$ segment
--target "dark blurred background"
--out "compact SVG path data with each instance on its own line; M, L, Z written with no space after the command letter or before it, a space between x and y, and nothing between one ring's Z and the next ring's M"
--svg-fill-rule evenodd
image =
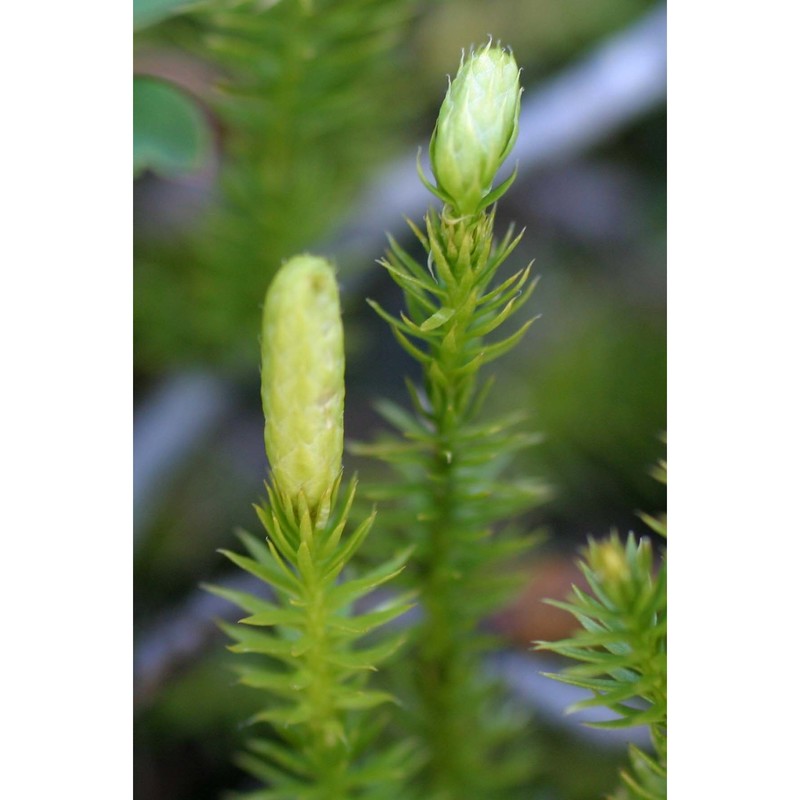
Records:
M398 306L393 285L377 265L388 231L413 250L403 215L419 222L430 199L414 175L417 147L426 145L450 74L455 74L462 48L493 38L514 48L525 88L519 142L511 160L519 163L519 178L498 209L498 232L512 222L527 232L508 269L535 259L534 273L542 277L528 308L540 317L517 349L494 366L497 383L488 412L522 408L544 440L516 465L553 486L553 498L523 522L548 536L530 560L531 583L498 621L516 661L508 673L510 687L533 705L541 732L541 776L530 797L569 800L595 798L614 787L616 769L626 758L623 738L596 738L561 713L570 700L554 682L537 680L542 663L527 652L529 640L564 633L563 621L542 609L541 597L565 593L575 576L571 561L588 534L645 529L636 512L663 512L667 497L648 470L663 455L666 420L666 130L665 13L661 4L640 0L428 0L368 0L186 3L150 0L135 4L135 229L135 466L135 793L139 800L206 800L242 784L231 759L257 697L234 684L213 619L231 611L198 588L203 581L236 581L215 550L235 545L235 528L256 529L251 504L260 497L266 473L258 383L258 330L261 298L280 260L304 249L332 256L340 269L348 353L346 438L370 439L380 425L371 403L383 395L404 403L403 374L415 371L364 298ZM375 465L348 459L365 479Z

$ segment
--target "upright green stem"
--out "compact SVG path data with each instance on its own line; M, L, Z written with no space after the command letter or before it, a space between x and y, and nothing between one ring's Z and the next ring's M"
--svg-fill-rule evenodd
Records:
M313 585L308 587L308 636L313 643L309 649L306 658L311 681L307 690L313 715L309 725L313 738L312 748L312 762L318 767L313 781L319 792L319 797L334 800L347 800L345 777L349 762L341 737L344 729L341 713L337 711L335 703L336 691L336 677L331 674L330 659L332 650L327 623L329 600L320 585L320 575L315 571Z
M469 505L463 495L463 484L458 473L463 455L459 433L466 424L466 412L475 389L475 372L463 374L477 298L476 279L492 235L491 217L484 214L465 220L450 221L444 213L439 221L442 251L456 280L445 303L456 311L443 327L442 341L425 373L427 390L431 400L435 443L428 468L431 490L430 520L422 562L422 600L427 618L419 634L420 662L419 683L430 750L429 768L435 797L450 800L473 796L480 786L482 765L464 728L473 728L481 726L479 709L463 707L470 702L464 691L476 668L475 647L470 640L479 621L464 612L463 589L474 577L467 555L475 550L480 530L465 521Z
M425 727L430 746L430 772L436 797L455 799L462 796L468 782L469 765L460 750L463 732L459 731L453 713L453 700L465 667L461 632L456 624L458 609L453 607L452 594L454 552L452 543L454 490L452 465L452 446L444 437L439 452L432 458L431 473L434 489L431 497L438 514L429 527L429 549L424 567L421 595L426 618L419 635L420 658L419 685L425 718Z

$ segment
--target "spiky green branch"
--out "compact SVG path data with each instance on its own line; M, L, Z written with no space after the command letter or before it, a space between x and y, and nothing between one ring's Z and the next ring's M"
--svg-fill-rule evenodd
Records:
M407 381L414 413L384 401L379 409L403 436L357 449L389 462L401 477L397 484L383 487L376 496L398 499L397 529L416 548L407 579L419 587L424 618L415 634L410 701L427 756L420 796L448 800L494 798L526 772L532 759L521 749L506 761L498 755L519 730L502 712L502 698L483 674L481 660L491 645L479 628L486 615L496 610L509 589L508 575L501 574L498 565L530 544L521 536L496 537L496 525L536 503L543 495L538 484L498 479L515 450L532 444L536 438L513 430L514 418L484 423L478 417L491 382L479 379L480 369L512 349L533 321L529 320L504 339L494 339L495 331L524 305L534 288L529 266L497 283L496 275L519 241L510 230L498 243L494 236L494 211L489 209L511 182L492 189L493 179L516 139L520 92L517 67L511 54L491 45L468 55L449 89L430 145L435 186L420 175L432 193L444 201L442 212L427 214L424 231L409 223L428 255L427 265L420 264L394 240L383 265L403 291L406 309L395 315L371 301L372 308L389 324L400 346L422 365L422 387Z
M602 542L591 540L579 565L588 584L588 592L575 587L570 602L549 601L552 605L570 612L584 629L570 638L553 643L538 642L538 648L555 652L580 663L550 677L591 691L592 697L573 705L572 710L603 705L613 713L613 719L592 724L596 727L616 728L643 725L649 727L653 753L646 753L635 746L630 747L631 769L622 771L622 785L614 796L615 800L665 800L667 787L667 563L665 554L656 567L650 539L644 537L637 543L632 533L624 543L614 534ZM658 519L642 515L654 531L666 537L666 515ZM666 462L662 461L653 473L666 484Z
M348 566L373 525L374 513L351 531L347 523L357 488L354 478L343 490L341 473L344 358L338 293L332 267L321 258L300 255L283 266L270 287L264 307L262 375L266 451L272 467L272 485L267 485L267 501L256 509L267 539L242 534L248 557L225 551L229 560L270 586L272 600L228 589L209 587L248 613L237 625L222 625L233 640L232 652L258 655L259 660L238 666L241 683L266 691L270 703L249 721L273 726L273 738L254 738L238 762L267 787L245 796L257 800L380 800L394 796L401 784L408 748L404 742L378 753L372 745L378 730L363 716L367 710L394 700L388 693L368 688L367 677L400 645L400 635L365 643L363 639L410 608L408 595L395 595L377 607L359 612L354 604L402 571L409 552L398 553L365 575L349 575Z

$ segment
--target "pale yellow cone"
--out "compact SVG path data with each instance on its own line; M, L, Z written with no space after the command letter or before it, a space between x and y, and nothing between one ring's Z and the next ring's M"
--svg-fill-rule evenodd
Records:
M341 472L343 444L344 372L343 334L338 289L332 265L321 257L301 255L291 259L281 267L272 282L265 299L262 332L262 400L265 417L265 444L274 486L292 499L303 493L310 509L314 509Z

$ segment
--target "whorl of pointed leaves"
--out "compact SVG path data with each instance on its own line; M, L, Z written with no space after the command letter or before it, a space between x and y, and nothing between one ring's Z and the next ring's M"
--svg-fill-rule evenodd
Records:
M268 487L268 501L255 509L267 533L266 541L246 533L239 534L249 555L222 551L236 565L270 586L271 600L224 587L207 587L247 612L237 625L220 623L234 642L229 648L232 652L261 656L235 667L242 684L264 691L270 700L248 723L270 723L274 735L267 739L253 737L247 744L249 750L237 759L241 767L270 787L243 797L301 800L343 800L387 797L373 786L376 780L396 785L403 777L410 749L404 741L376 755L370 749L379 729L366 712L395 699L385 692L372 690L366 684L368 676L402 644L402 633L363 644L363 639L410 608L408 595L395 595L380 605L358 613L352 606L371 592L397 575L403 568L409 552L400 553L368 573L349 579L344 571L372 527L374 514L348 534L347 519L356 491L354 479L342 494L337 478L319 513L327 519L323 527L313 522L309 509L301 501L299 513L284 505L279 495Z
M666 558L654 569L652 544L645 537L637 543L632 533L624 543L616 534L601 542L591 540L579 565L588 583L588 592L575 587L570 602L547 601L574 615L584 629L569 638L555 643L538 642L538 648L561 654L580 663L550 677L591 691L593 696L574 705L572 710L605 705L615 718L591 724L595 727L618 728L645 724L650 730L654 753L649 754L632 745L630 749L632 771L622 771L623 785L613 797L663 800L666 796L667 700L666 660L667 656Z
M528 320L507 338L489 343L486 338L522 307L535 288L536 281L529 281L531 265L518 271L496 286L491 285L498 269L513 251L523 234L513 237L512 229L496 247L493 238L494 213L482 216L475 222L446 223L430 212L426 218L426 234L409 223L430 256L427 269L417 262L392 239L389 257L381 262L404 293L408 313L390 314L373 301L367 301L389 324L400 345L422 365L427 379L431 408L445 412L448 422L463 419L472 408L477 373L480 368L508 352L522 337L534 320ZM418 411L426 418L433 413L417 402Z
M435 520L451 510L457 519L446 520L454 556L463 559L466 569L458 571L457 590L464 593L463 612L475 605L486 611L495 607L499 597L485 583L476 596L465 586L485 566L508 557L510 543L487 538L478 543L474 531L484 530L541 502L548 492L539 481L501 479L500 473L516 452L539 442L539 436L514 430L524 415L516 414L486 422L478 418L493 381L479 382L479 369L505 354L517 344L535 319L526 320L505 338L496 338L496 330L523 306L537 285L530 278L531 264L495 284L495 275L521 239L510 230L499 244L493 241L494 214L485 214L472 221L445 222L438 215L428 213L425 234L409 221L409 225L430 255L428 267L420 264L393 239L387 258L381 262L404 293L406 309L395 316L372 300L367 301L391 328L400 346L422 365L424 379L422 388L407 380L414 414L384 399L377 409L404 437L352 446L356 453L376 456L394 465L405 479L373 491L375 499L400 499L410 512L407 522L399 524L418 548L416 561L424 560L429 546L424 536L415 534L423 520L435 528ZM445 485L455 493L443 508L440 495Z

